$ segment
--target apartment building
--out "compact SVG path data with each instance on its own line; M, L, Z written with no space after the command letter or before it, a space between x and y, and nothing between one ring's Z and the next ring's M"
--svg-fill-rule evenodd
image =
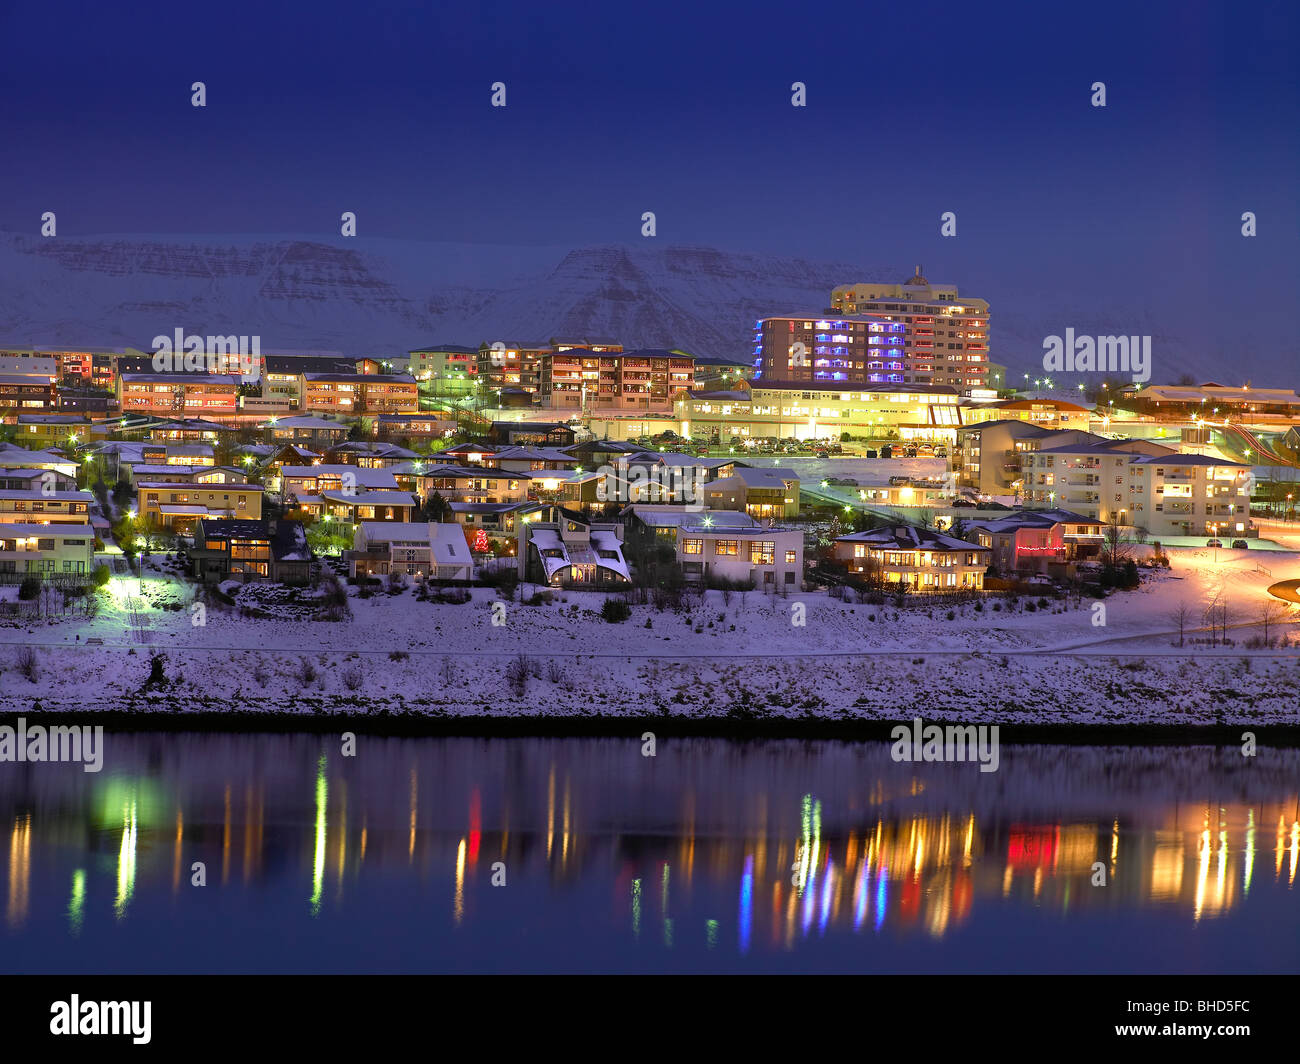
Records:
M190 481L153 479L137 481L137 516L145 527L171 531L181 535L189 535L203 519L226 518L257 521L262 517L262 501L265 490L261 485L198 480L200 476L229 475L229 471L195 470Z
M905 354L906 327L903 323L869 315L828 317L818 314L764 317L755 323L754 340L755 382L771 383L790 382L808 385L907 384Z
M473 559L461 526L455 523L417 522L362 522L357 525L352 549L343 553L352 576L381 576L394 573L436 580L468 581L473 579Z
M549 342L551 348L556 351L562 351L576 349L587 350L599 353L620 352L624 350L622 343L611 337L552 337Z
M0 524L0 584L15 584L32 575L56 584L85 584L89 579L94 567L94 532L89 524L52 524L5 522Z
M1119 524L1145 530L1151 536L1249 535L1250 529L1249 466L1202 455L1184 454L1145 440L1119 440L1096 445L1074 444L1038 450L1022 456L1026 504L1060 505L1105 525L1115 519Z
M55 363L55 373L60 380L86 385L93 384L98 387L111 388L115 376L117 362L120 352L110 351L89 351L41 347L37 348L0 348L0 361L11 359L49 359Z
M60 376L63 380L110 390L115 380L120 351L92 351L57 349L42 349L37 353L57 359Z
M721 526L701 520L694 524L683 524L678 527L675 540L676 557L687 580L709 583L714 580L727 580L752 583L757 591L801 590L803 579L803 534L801 530L776 527L757 527Z
M981 590L991 554L990 548L932 530L908 525L857 532L834 540L833 557L846 565L849 572L864 579L868 583L885 587L902 584L914 592L937 592L963 590Z
M477 350L477 379L489 391L498 392L504 389L514 389L530 394L537 392L538 388L540 363L543 357L553 351L549 343L541 342L499 341L484 341Z
M472 394L477 386L479 375L478 359L479 349L451 344L445 344L409 351L408 371L418 382L428 383L436 395L451 395Z
M268 354L263 357L261 386L262 398L290 410L300 409L302 392L302 375L306 373L351 373L355 367L340 355L276 355Z
M90 520L90 508L94 501L93 492L77 490L74 478L49 470L0 467L0 524L88 524Z
M418 385L410 374L347 373L327 373L309 372L300 375L300 409L325 414L343 415L382 414L413 414L419 411Z
M918 265L914 276L900 283L870 282L836 286L830 295L833 312L843 315L874 315L904 326L902 353L903 383L948 385L961 389L990 387L989 306L986 300L959 296L956 285L929 283Z
M557 410L584 410L592 412L672 412L677 399L686 395L694 385L694 357L682 352L663 349L641 349L630 351L602 351L572 347L542 354L539 371L539 392L543 408Z
M842 386L755 381L752 385L721 393L692 392L678 401L676 411L682 436L710 438L718 444L741 443L747 438L816 439L884 439L890 434L899 439L953 444L962 421L960 398L955 388L943 386Z
M92 424L91 419L84 414L49 414L19 413L16 418L15 441L26 445L42 448L86 441L89 437Z
M958 484L991 496L1020 494L1023 489L1021 467L1023 454L1040 449L1079 443L1090 445L1106 443L1104 438L1080 429L1056 430L1018 419L1004 419L960 427L955 431L956 441L954 460Z
M0 356L0 415L6 423L15 423L18 414L25 412L55 412L58 407L58 389L59 369L57 359L34 355Z
M238 413L241 378L237 375L174 373L140 373L122 373L117 379L117 406L123 415L141 414L155 416L170 416L233 417Z

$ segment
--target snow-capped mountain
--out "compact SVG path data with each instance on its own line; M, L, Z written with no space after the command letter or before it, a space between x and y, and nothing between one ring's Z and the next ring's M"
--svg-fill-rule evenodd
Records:
M193 332L260 335L263 351L308 350L392 354L435 343L477 344L485 340L542 341L554 335L617 336L629 347L679 347L700 355L750 357L753 320L766 314L823 311L834 285L872 279L902 280L912 274L912 264L823 261L674 245L597 246L572 249L427 243L369 238L342 239L101 236L47 238L0 232L0 346L147 347L153 337L180 328ZM1137 304L1098 308L1062 292L1028 293L992 276L950 277L930 275L991 303L991 357L1016 373L1041 369L1042 339L1070 325L1083 332L1151 335L1156 353L1155 380L1188 373L1208 379L1253 375L1258 383L1291 384L1297 353L1248 341L1228 359L1212 338Z

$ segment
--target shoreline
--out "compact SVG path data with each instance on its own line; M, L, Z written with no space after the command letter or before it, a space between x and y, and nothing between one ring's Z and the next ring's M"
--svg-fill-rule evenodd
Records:
M730 716L635 715L463 714L341 710L288 713L219 710L215 711L123 707L116 709L52 709L4 710L0 724L10 724L21 716L31 724L76 723L119 733L193 732L338 734L341 729L369 735L400 737L535 738L635 738L652 731L657 742L679 738L713 738L729 741L784 739L856 742L887 742L898 725L910 726L914 717L774 717L742 719ZM921 717L925 724L997 725L1001 744L1025 745L1241 747L1243 731L1253 732L1258 747L1300 748L1300 724L1213 723L1194 724L1062 722L1058 723L1005 723L992 716L955 720L941 710L937 715Z

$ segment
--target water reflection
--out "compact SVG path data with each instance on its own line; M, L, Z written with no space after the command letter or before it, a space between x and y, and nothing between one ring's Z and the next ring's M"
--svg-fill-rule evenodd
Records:
M392 935L389 920L441 937L435 957L459 956L456 935L509 937L516 930L582 950L581 934L600 925L615 950L730 954L739 965L848 940L897 942L895 956L981 928L1037 927L1044 953L1078 921L1119 921L1141 911L1173 918L1186 932L1240 913L1262 929L1261 950L1300 928L1295 882L1300 853L1296 752L1264 751L1250 767L1207 749L1011 748L995 778L959 766L894 764L885 744L679 742L646 759L632 740L361 739L354 758L317 736L111 736L106 771L98 777L53 764L0 774L0 811L9 821L6 934L19 945L57 910L70 957L95 968L109 923L142 937L165 910L192 951L212 936L255 937L268 921L302 929L264 964L294 967L293 949L337 941L336 921ZM220 881L198 892L181 875L219 851ZM217 904L226 924L202 925ZM1024 966L1036 967L1030 941Z

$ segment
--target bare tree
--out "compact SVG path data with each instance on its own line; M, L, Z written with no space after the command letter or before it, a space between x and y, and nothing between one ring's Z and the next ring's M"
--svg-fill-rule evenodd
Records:
M1263 638L1266 646L1270 646L1270 625L1281 625L1289 612L1288 608L1280 601L1270 596L1261 602L1258 613L1263 629Z
M1222 592L1221 589L1215 592L1214 596L1207 605L1203 618L1210 628L1212 646L1217 645L1217 626L1218 611Z
M1132 545L1124 526L1119 521L1118 514L1113 511L1103 530L1103 540L1101 552L1103 563L1109 569L1119 569L1130 557Z
M1176 605L1172 613L1172 619L1178 628L1179 640L1179 647L1184 646L1184 635L1186 627L1192 616L1192 607L1185 601L1180 600Z

